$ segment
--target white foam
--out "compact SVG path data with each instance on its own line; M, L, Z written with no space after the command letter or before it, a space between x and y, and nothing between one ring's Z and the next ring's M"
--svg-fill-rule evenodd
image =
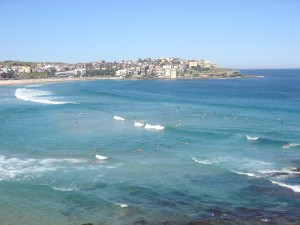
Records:
M282 146L282 148L284 148L288 149L288 148L300 146L300 144L296 143L289 143Z
M114 121L115 120L124 121L126 119L119 116L115 116L117 115L113 116Z
M0 180L26 180L35 178L40 176L45 173L55 171L62 168L66 168L66 163L80 163L84 162L83 160L73 159L54 159L50 158L46 159L39 159L27 158L23 159L13 158L9 158L0 155Z
M15 92L15 96L19 99L26 101L29 101L38 103L49 104L71 104L74 102L59 101L55 100L58 98L52 96L52 93L48 91L44 91L40 90L25 88L17 88Z
M300 192L300 185L289 185L282 182L281 182L270 180L273 184L276 184L283 187L288 188L294 191L295 192Z
M265 170L257 171L260 173L264 175L265 176L288 176L296 174L298 174L300 173L296 171L292 171L292 169L287 169L285 168L281 170Z
M63 162L74 163L80 163L87 162L87 160L83 159L69 158L61 159L51 158L47 158L49 159L44 159L40 160L41 165L42 164L47 164L45 165L50 164Z
M146 129L153 129L158 130L162 130L166 127L164 127L160 125L153 125L146 123L145 128Z
M249 140L254 141L259 139L259 137L252 137L248 135L246 135L246 138Z
M214 163L208 160L199 160L193 157L192 159L196 162L202 164L207 164L205 165L209 164L213 164Z
M96 159L103 160L108 159L108 157L97 154L95 156Z
M231 172L241 175L243 175L251 177L261 178L261 176L253 173L245 172L240 172L231 170Z
M142 121L135 121L134 124L135 127L141 127L145 125L146 124Z
M261 221L264 222L270 222L270 219L266 218L262 218Z
M128 205L123 203L114 203L117 205L121 207L122 208L128 207Z
M69 187L52 187L53 190L55 190L63 192L70 192L78 190L79 189L75 186L71 186Z

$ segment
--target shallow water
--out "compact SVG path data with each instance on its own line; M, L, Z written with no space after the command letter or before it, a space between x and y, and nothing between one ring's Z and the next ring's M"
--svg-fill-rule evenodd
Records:
M0 224L60 224L64 225L88 223L103 224L163 223L182 224L199 220L209 220L235 224L239 222L262 224L269 222L295 224L300 220L300 173L292 170L300 166L300 70L249 70L242 73L263 75L262 79L150 81L93 81L22 86L0 87ZM135 121L142 121L149 126L134 126ZM103 160L95 159L96 154L109 158Z

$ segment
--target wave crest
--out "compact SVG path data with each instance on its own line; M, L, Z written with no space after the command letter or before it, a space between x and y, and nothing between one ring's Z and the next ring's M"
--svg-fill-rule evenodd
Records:
M166 127L159 125L152 125L147 123L145 126L145 129L153 129L158 130L162 130Z
M300 192L300 185L294 185L284 184L286 183L276 181L270 180L273 184L276 184L282 187L283 187L293 190L295 192Z
M212 164L214 163L208 160L199 160L193 157L192 159L197 163L208 165L208 164Z
M63 104L73 104L73 102L59 101L58 102L57 97L53 97L51 92L47 91L38 90L29 88L17 88L15 92L16 99L17 98L26 101L37 102L35 103L52 104L56 104L54 105Z
M115 120L124 121L125 119L125 118L118 116L114 115L116 116L113 116L114 121Z
M249 140L254 141L259 139L259 137L252 137L248 135L246 135L247 140Z
M252 173L246 172L240 172L231 170L231 172L241 175L243 175L251 177L261 178L262 176Z
M288 149L288 148L300 146L300 144L296 143L288 143L286 144L285 144L281 147L287 149Z

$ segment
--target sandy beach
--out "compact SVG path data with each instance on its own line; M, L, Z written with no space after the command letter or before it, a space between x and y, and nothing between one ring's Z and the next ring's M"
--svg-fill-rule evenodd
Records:
M63 82L79 81L98 80L113 79L109 77L72 77L70 78L55 78L37 79L16 79L4 80L0 80L0 86L9 86L18 85L31 84L44 83Z

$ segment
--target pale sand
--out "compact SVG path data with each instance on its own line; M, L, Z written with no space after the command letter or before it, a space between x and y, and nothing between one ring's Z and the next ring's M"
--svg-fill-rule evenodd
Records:
M6 86L19 85L30 84L43 83L62 82L80 81L99 80L113 79L115 78L105 77L74 77L70 78L54 78L36 79L28 79L10 80L1 80L0 78L0 86Z

